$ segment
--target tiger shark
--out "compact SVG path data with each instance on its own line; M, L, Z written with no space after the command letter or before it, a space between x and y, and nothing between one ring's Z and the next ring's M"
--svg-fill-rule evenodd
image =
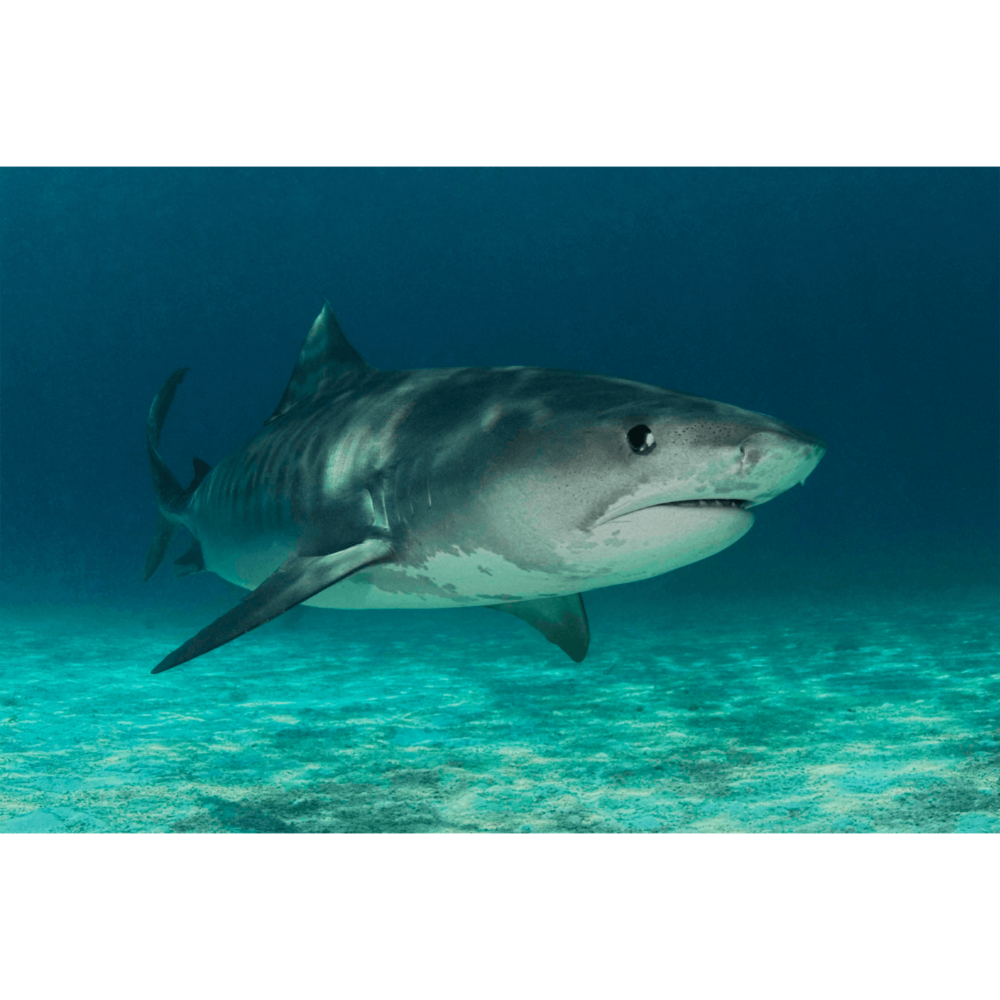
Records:
M274 413L250 442L212 468L195 457L193 481L184 490L158 452L162 425L187 367L172 373L153 400L147 424L147 444L159 517L145 568L145 580L157 569L177 528L188 528L194 543L176 562L178 576L207 570L252 592L163 659L151 672L159 673L203 655L301 604L341 609L491 607L516 615L580 663L591 641L582 592L654 577L721 552L749 531L757 507L807 479L826 451L820 439L764 414L624 379L574 371L524 367L376 370L348 342L327 302L306 337L289 383Z

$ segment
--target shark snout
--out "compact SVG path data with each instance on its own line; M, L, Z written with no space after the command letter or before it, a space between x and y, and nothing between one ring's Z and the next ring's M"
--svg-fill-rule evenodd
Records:
M803 482L818 464L827 450L825 444L818 438L789 428L788 431L764 430L756 431L745 438L739 446L739 459L736 476L744 485L750 505L757 505L773 498L793 486Z

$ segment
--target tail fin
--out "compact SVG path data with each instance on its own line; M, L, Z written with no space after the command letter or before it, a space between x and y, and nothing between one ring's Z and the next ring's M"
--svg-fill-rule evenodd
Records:
M181 368L173 373L165 382L155 397L151 406L147 424L147 448L152 472L155 498L159 510L172 510L177 506L183 492L182 488L159 454L158 448L162 427L178 386L189 369Z
M160 564L179 525L176 515L186 507L188 497L196 489L211 468L199 458L194 458L194 477L187 490L183 489L160 455L158 448L162 427L178 386L189 369L182 368L172 374L162 386L152 403L147 424L147 447L153 479L155 497L159 513L154 533L154 538L146 558L144 580L148 580Z
M154 532L154 537L146 558L143 581L146 582L160 565L177 529L178 525L166 519L163 514L159 512Z

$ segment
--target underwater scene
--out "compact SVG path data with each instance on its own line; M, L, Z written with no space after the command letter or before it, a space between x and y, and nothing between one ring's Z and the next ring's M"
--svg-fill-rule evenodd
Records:
M1000 391L1000 172L974 169L125 169L0 170L0 475L0 832L1000 833Z

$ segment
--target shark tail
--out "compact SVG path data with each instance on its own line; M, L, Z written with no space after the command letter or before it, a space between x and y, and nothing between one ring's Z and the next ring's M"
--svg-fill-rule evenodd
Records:
M193 459L194 476L187 490L183 488L164 461L158 449L162 427L178 386L189 369L181 368L172 374L165 382L155 397L151 406L147 424L147 446L158 513L153 540L145 561L144 581L149 579L160 564L181 522L181 515L186 508L190 497L210 470L210 465L197 458Z
M147 555L144 570L143 583L151 577L162 561L178 527L176 523L167 520L163 514L159 512L154 532L154 537Z

